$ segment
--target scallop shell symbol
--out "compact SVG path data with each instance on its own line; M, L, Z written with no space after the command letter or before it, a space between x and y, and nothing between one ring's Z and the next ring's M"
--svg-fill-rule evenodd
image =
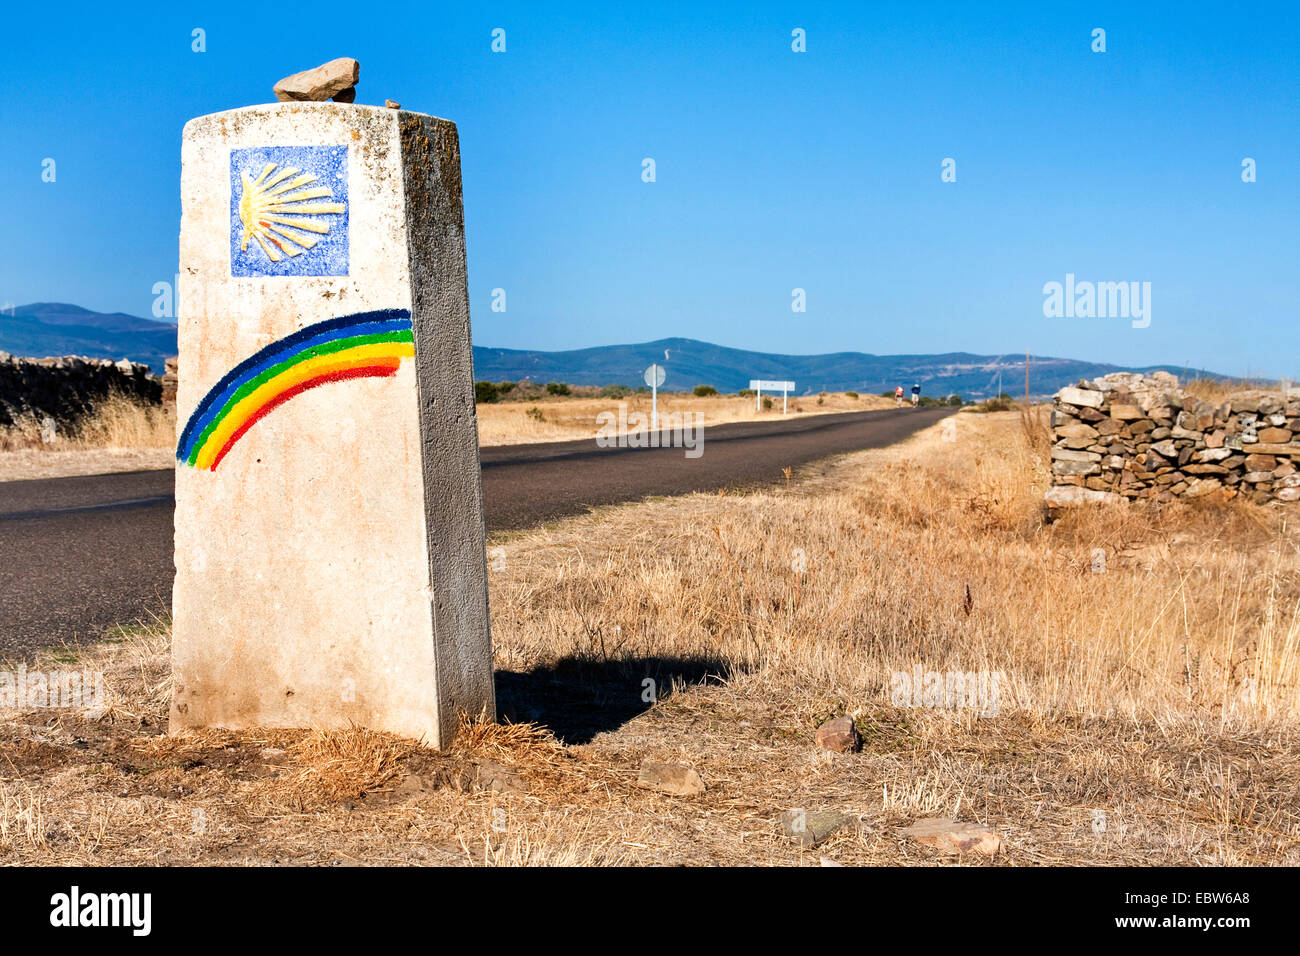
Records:
M324 235L329 232L329 224L314 217L345 212L344 203L315 201L334 196L328 187L311 185L317 182L316 176L293 167L279 168L278 164L269 163L254 181L247 171L241 173L242 191L238 209L243 228L240 251L247 251L250 239L256 240L271 261L280 262L285 255L295 257L315 246L319 240L310 234Z

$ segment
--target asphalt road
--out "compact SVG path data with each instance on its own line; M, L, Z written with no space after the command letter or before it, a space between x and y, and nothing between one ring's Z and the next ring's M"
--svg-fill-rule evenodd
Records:
M0 483L0 657L25 656L37 648L95 642L116 624L128 624L168 610L174 569L172 552L173 470L169 470ZM891 444L951 413L950 409L909 408L713 426L704 430L703 454L689 459L682 448L599 448L593 440L484 448L480 453L488 530L522 528L598 506L658 495L671 495L782 480L782 471L833 455Z

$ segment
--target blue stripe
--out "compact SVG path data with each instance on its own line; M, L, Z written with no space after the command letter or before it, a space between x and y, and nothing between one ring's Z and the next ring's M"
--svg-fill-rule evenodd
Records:
M360 313L327 320L308 326L265 347L230 370L203 398L193 412L178 441L177 458L183 461L188 460L192 451L191 441L199 436L225 405L231 395L245 383L292 354L325 342L356 335L403 330L411 327L409 311L402 309L387 309Z

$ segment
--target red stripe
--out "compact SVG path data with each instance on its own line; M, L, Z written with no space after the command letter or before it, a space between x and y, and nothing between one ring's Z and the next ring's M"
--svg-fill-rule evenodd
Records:
M214 471L236 442L258 421L275 408L297 395L311 388L332 382L365 377L390 377L397 372L401 359L395 358L361 366L330 372L306 380L278 394L258 409L239 429L235 431L215 457L210 469Z

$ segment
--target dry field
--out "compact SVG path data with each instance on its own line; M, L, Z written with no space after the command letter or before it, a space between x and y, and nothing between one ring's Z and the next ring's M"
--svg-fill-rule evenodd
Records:
M501 725L471 723L446 754L366 731L164 734L168 680L166 627L128 634L90 651L64 651L38 662L46 668L86 666L106 672L109 711L98 719L47 710L10 717L0 733L0 861L15 863L821 864L1292 864L1300 863L1300 735L1295 704L1300 670L1300 538L1279 512L1233 501L1175 505L1161 512L1096 507L1045 525L1039 503L1048 476L1015 413L957 416L951 442L938 425L893 448L847 455L770 490L658 500L606 510L489 542L505 551L504 569L490 575ZM999 696L982 709L913 705L890 694L894 673L997 671ZM1004 843L997 857L947 858L900 835L914 819L943 815L996 827ZM708 782L707 793L681 798L635 787L643 759L689 764ZM837 810L847 822L817 848L802 849L780 830L782 812ZM861 753L831 754L814 747L815 727L835 715L852 715L865 741ZM497 790L468 787L477 765L499 780Z
M52 436L43 436L41 420L31 415L20 417L13 427L0 428L0 481L98 474L170 467L174 462L176 419L174 408L145 405L125 397L114 396L98 404L94 412L69 431L58 428Z
M617 414L620 401L627 405L628 415L639 411L649 418L651 410L651 395L634 393L622 399L550 397L531 402L512 401L477 405L479 440L481 446L555 441L595 437L599 429L597 417L602 411ZM659 410L661 414L698 412L705 426L745 421L780 419L781 415L781 396L774 396L774 408L757 411L754 397L744 398L724 395L700 397L687 393L660 393ZM863 411L894 406L893 400L871 395L853 398L844 393L827 393L823 396L789 397L787 414L792 417L835 412Z

